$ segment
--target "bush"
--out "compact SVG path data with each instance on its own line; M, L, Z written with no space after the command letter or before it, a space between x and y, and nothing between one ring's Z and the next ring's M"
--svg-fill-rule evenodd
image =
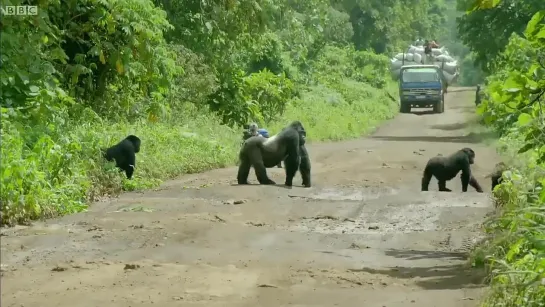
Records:
M281 120L271 123L269 127L274 134L293 120L300 120L305 126L309 141L339 140L359 137L372 131L380 121L392 118L397 112L398 104L389 97L387 91L374 88L366 84L354 81L346 81L346 84L339 84L340 92L322 85L311 87L309 91L303 93L301 99L295 99L286 109L286 116ZM389 90L393 93L396 88L395 84L390 83Z
M237 149L240 142L237 135L232 129L220 125L216 116L197 114L194 108L189 108L187 114L178 116L178 124L170 123L152 123L141 121L132 124L95 121L81 124L72 122L63 126L49 127L41 127L42 135L34 142L31 135L25 135L11 121L4 121L1 131L2 140L1 157L2 188L1 192L3 223L23 222L29 219L59 215L80 211L86 207L87 203L104 194L116 194L123 190L132 190L152 187L158 185L162 180L174 177L180 174L198 172L212 168L229 165L235 162ZM136 172L133 181L126 180L123 173L119 173L112 162L108 163L100 156L100 148L111 146L124 138L129 134L135 134L142 139L141 152L137 154Z
M497 68L488 79L487 97L479 107L479 112L484 116L484 122L502 134L502 153L509 158L511 169L503 174L503 182L495 188L494 194L497 212L486 225L486 229L491 236L490 240L475 252L474 263L484 263L490 271L491 290L484 302L484 306L544 306L545 290L545 124L545 114L542 109L545 93L545 69L540 61L544 58L543 41L545 34L545 10L536 13L527 26L524 38L515 34L511 36L508 44L493 66Z

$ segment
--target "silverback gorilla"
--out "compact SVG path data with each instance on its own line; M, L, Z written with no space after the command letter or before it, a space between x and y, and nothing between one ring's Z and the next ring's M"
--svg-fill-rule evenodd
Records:
M109 161L111 161L115 159L116 165L119 169L125 171L126 177L131 180L135 167L136 158L135 154L140 151L141 140L137 136L133 135L129 135L119 143L103 151L104 158Z
M310 174L311 166L307 151L305 147L306 131L300 121L294 121L279 133L267 139L259 136L253 136L246 140L242 146L239 155L240 163L237 178L238 184L248 184L248 178L250 169L253 165L259 184L274 184L276 183L267 176L266 168L271 168L275 166L283 160L285 163L285 170L286 174L285 185L291 187L293 179L298 170L300 170L304 187L311 187L311 181Z
M474 164L475 152L470 148L464 148L449 156L437 156L430 159L427 164L423 173L421 191L428 191L428 187L432 177L435 177L438 181L439 191L451 192L451 190L446 187L446 181L453 179L461 170L462 191L467 193L468 184L472 186L478 192L482 193L483 191L476 179L472 175L470 165Z

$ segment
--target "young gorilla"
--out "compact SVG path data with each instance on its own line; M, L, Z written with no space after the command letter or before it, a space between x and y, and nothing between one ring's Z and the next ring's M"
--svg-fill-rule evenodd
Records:
M492 173L486 176L485 178L491 178L491 190L493 191L496 186L500 184L502 180L502 173L508 169L507 165L503 162L498 162L500 163L497 163Z
M472 186L477 192L482 193L483 191L476 179L472 176L471 172L470 165L474 164L475 152L470 148L464 148L449 156L437 156L430 159L427 164L423 173L421 191L428 191L428 187L432 177L434 176L438 181L439 191L451 192L451 190L446 187L446 181L453 179L461 170L462 191L467 193L468 184Z
M103 155L106 160L111 161L115 159L117 167L121 170L125 171L126 177L131 180L135 167L135 161L136 159L135 154L140 151L141 140L137 136L133 135L129 135L119 143L103 151Z
M276 184L267 175L266 168L270 168L275 166L284 159L286 175L285 185L291 187L293 179L299 169L303 180L303 186L307 187L311 186L310 172L311 168L309 157L305 145L306 132L300 121L294 121L279 133L267 139L263 137L257 136L251 137L245 141L239 153L240 163L237 178L238 184L248 184L248 178L250 169L253 165L259 184Z

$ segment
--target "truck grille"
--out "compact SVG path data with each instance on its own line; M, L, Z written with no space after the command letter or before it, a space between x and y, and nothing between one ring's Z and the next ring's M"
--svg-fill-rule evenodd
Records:
M408 95L431 95L438 94L439 91L438 90L422 89L408 89L403 92Z

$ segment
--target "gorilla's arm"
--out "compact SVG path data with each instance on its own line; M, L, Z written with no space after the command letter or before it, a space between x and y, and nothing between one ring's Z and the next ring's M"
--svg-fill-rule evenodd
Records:
M301 174L302 178L302 183L304 187L311 187L311 165L307 150L305 146L303 145L304 146L300 146L300 161L299 170Z
M469 161L467 158L463 159L464 158L460 158L459 162L460 168L462 172L461 177L462 186L462 190L463 192L467 192L468 187L470 180L472 177Z
M129 150L127 153L126 158L127 156L126 163L122 168L124 168L125 172L126 175L128 179L131 179L133 175L136 164L136 158L134 150L132 151Z
M463 192L467 192L468 186L469 185L474 188L477 192L482 193L483 191L482 187L480 185L473 175L472 176L471 169L469 159L468 157L463 157L465 158L460 157L459 159L459 163L462 173L461 175L462 189Z
M287 145L287 156L285 160L284 160L286 176L285 185L288 186L292 186L295 175L299 168L301 160L300 155L300 148L299 143L297 138L290 138L286 140L290 142Z
M478 182L473 175L470 177L469 184L469 185L473 187L477 192L482 193L484 192L482 188Z

